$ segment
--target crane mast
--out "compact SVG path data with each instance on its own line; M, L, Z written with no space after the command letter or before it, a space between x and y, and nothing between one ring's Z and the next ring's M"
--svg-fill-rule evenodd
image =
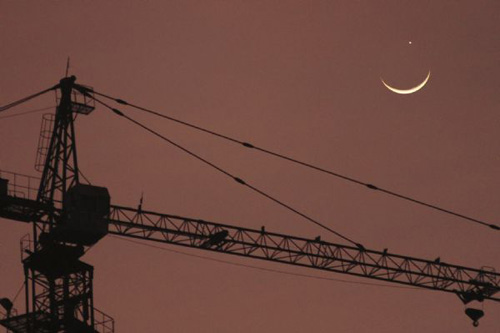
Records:
M22 221L33 222L33 242L23 252L23 262L25 279L26 313L16 316L9 316L0 322L12 332L96 332L96 328L100 327L100 332L113 332L112 319L94 308L93 295L93 267L79 259L84 253L84 248L97 242L107 232L107 224L104 219L109 212L109 196L106 189L80 184L77 158L74 123L77 114L89 114L93 109L92 105L80 102L75 97L77 93L74 89L76 77L65 77L54 87L60 91L60 100L56 110L52 133L46 153L42 176L36 200L23 199L8 195L8 184L4 180L2 192L5 196L0 201L1 216ZM88 211L91 205L94 211ZM97 321L96 314L101 317Z
M59 104L56 110L55 121L44 165L36 202L50 206L55 205L64 201L68 189L79 183L79 178L75 138L74 119L76 115L73 109L73 104L71 98L75 77L68 77L60 80L59 87L61 96ZM38 247L38 236L47 232L57 221L57 217L53 215L53 211L40 211L34 222L34 237L35 247ZM48 223L38 223L40 222L50 222Z
M134 208L111 205L107 188L81 184L79 178L74 122L78 115L89 115L93 110L91 89L77 84L75 76L62 79L56 87L60 95L36 200L20 197L10 190L7 179L0 178L0 216L16 221L33 223L33 244L25 249L23 256L25 279L26 311L20 315L8 315L0 323L12 332L114 332L114 320L94 307L93 292L93 267L79 260L87 246L93 245L109 233L119 236L159 242L321 270L456 294L465 304L475 301L499 301L500 275L493 270L470 268L442 262L438 259L428 260L390 253L386 250L379 251L328 242L320 238L310 239L270 232L263 227L258 230L173 215L144 211L141 206ZM483 313L475 309L468 309L467 315L473 319L475 325Z

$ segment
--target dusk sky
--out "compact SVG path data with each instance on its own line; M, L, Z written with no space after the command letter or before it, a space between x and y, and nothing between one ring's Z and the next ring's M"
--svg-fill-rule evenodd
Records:
M69 74L77 76L77 83L91 86L96 90L321 167L491 223L500 224L500 93L500 1L352 1L116 1L0 1L0 106L54 85L65 75L67 57L71 57ZM486 301L480 326L474 329L459 298L449 293L403 288L388 283L156 243L139 244L108 235L81 259L94 266L95 307L115 318L117 333L147 332L500 332L500 304ZM239 146L120 105L122 111L277 198L370 248L404 255L477 268L488 266L500 271L500 232L340 180ZM92 184L109 188L113 204L136 208L144 192L144 209L257 229L264 225L268 231L341 243L346 242L258 195L98 105L91 115L78 117L76 124L79 167ZM0 169L41 177L34 167L42 111L11 118L7 116L56 105L53 92L0 115ZM0 297L13 298L24 280L18 240L32 229L30 225L0 218ZM425 79L430 70L430 79L421 90L404 96L385 88L380 79L399 89L413 88ZM14 304L19 311L24 311L23 293Z

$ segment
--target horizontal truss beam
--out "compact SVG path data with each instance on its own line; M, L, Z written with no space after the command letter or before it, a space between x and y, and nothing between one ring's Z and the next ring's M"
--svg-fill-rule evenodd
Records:
M394 254L327 242L317 238L313 240L281 234L267 232L264 228L257 230L177 216L144 211L137 209L118 206L111 206L109 232L116 235L160 242L253 258L312 268L412 286L458 294L465 303L474 300L489 300L500 301L494 294L500 290L500 274L490 270L469 268L436 261L432 261Z

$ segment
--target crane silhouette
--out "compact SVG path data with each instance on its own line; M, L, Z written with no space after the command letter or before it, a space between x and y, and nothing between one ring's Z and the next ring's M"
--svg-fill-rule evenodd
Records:
M325 241L319 236L312 239L270 232L263 227L258 230L185 217L142 210L142 204L135 208L111 204L110 194L106 188L80 182L74 124L77 115L89 115L96 107L92 89L76 83L76 77L64 77L58 84L42 93L53 90L60 94L55 116L46 119L49 125L44 131L50 134L40 138L37 163L42 173L35 199L18 195L15 182L0 177L0 217L16 221L33 224L33 239L24 247L23 260L25 282L26 308L24 314L11 314L12 303L7 299L0 300L0 305L9 308L8 315L0 320L0 324L13 332L114 332L114 319L95 308L93 298L93 267L79 259L88 247L92 246L108 234L169 244L304 267L455 294L465 303L489 300L499 302L500 275L493 270L470 268L443 262L440 258L429 260L390 253L387 248L382 251L370 250L358 243L344 245ZM475 326L484 314L481 310L470 308L465 311ZM240 184L247 184L242 180L233 176ZM117 113L123 115L118 109L112 109Z

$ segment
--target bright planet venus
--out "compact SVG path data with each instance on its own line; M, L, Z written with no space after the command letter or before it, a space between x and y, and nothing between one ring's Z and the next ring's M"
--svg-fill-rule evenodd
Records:
M381 81L386 88L395 93L400 94L411 94L416 92L423 88L429 80L431 72L429 71L425 79L419 84L411 88L407 89L400 89L393 87L388 84L381 78L380 77Z

